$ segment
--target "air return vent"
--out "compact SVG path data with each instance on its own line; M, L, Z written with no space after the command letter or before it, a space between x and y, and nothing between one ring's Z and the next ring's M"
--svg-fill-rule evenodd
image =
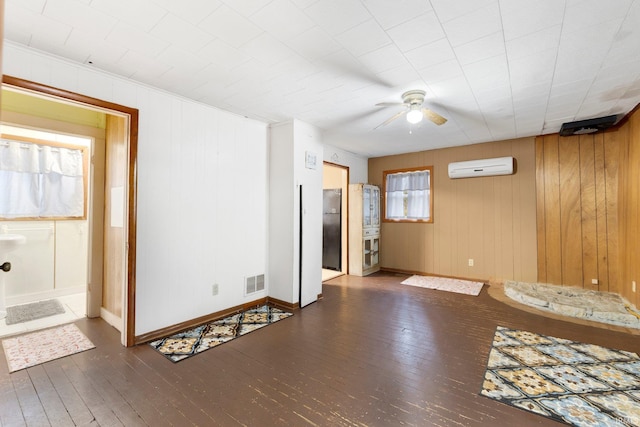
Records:
M246 277L245 280L245 295L252 294L261 291L263 291L265 286L264 281L264 274L259 274L261 275Z
M614 125L617 119L616 114L604 117L577 121L562 124L559 134L562 136L566 136L588 134L600 131L605 130Z

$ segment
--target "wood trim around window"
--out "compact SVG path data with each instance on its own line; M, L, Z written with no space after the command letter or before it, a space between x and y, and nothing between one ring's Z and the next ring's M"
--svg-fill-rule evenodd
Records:
M382 188L382 192L381 196L382 200L381 206L382 216L381 221L387 223L434 223L434 203L433 205L434 197L434 181L433 166L419 166L421 167L404 168L400 169L388 170L383 171ZM387 219L386 214L386 181L387 175L391 174L412 172L416 172L419 171L429 171L429 198L430 196L429 205L430 215L429 220L409 219Z

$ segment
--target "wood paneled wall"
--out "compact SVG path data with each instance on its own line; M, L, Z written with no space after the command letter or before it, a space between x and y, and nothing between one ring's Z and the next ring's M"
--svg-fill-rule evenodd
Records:
M554 134L536 138L537 225L538 255L538 281L548 283L582 287L588 289L618 292L618 177L620 161L620 136L616 131L591 135L564 137Z
M381 229L381 268L408 272L425 273L457 277L482 279L536 281L537 272L536 245L535 138L523 138L519 139L375 158L369 159L369 182L382 187L382 171L404 168L433 165L434 171L433 181L434 201L434 224L420 223L383 223ZM515 175L450 180L447 173L448 164L452 162L505 156L514 156L517 166ZM469 258L474 260L474 266L467 265Z
M619 275L620 287L617 291L638 307L640 303L640 275L640 111L636 108L635 112L631 114L627 121L618 132L621 148L620 183L620 262L620 271ZM632 282L636 282L636 293L633 289Z

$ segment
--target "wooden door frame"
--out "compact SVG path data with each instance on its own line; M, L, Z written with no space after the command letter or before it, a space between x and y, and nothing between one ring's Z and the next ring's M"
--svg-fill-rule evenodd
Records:
M3 84L39 94L43 94L53 98L63 99L78 104L120 113L129 116L129 161L127 174L128 188L128 196L127 255L127 275L125 287L126 308L124 321L125 345L129 347L135 345L135 306L136 272L137 186L137 158L139 113L137 109L113 103L57 88L11 76L3 75L2 80Z
M346 236L346 248L341 249L346 251L346 266L340 270L346 272L343 274L349 274L349 210L349 196L350 174L350 167L348 166L335 163L327 161L323 161L323 167L326 166L342 169L346 171L346 182L344 190L345 196L345 200L347 208L344 213L344 220ZM342 241L342 235L341 237L341 243Z

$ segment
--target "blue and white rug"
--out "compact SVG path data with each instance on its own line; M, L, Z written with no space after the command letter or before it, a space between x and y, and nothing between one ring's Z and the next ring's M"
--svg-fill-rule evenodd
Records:
M151 346L173 362L177 362L253 331L269 325L292 315L292 313L265 305L256 308L244 311L210 323L151 342Z
M525 331L498 327L495 333L481 394L504 403L575 426L640 426L640 357L634 353L542 335Z

